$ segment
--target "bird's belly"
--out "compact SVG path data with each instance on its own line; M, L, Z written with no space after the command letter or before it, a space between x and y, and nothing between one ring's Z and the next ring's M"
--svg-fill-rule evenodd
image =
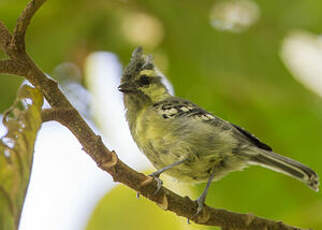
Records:
M230 153L221 154L217 153L207 154L200 154L193 152L191 148L185 144L185 146L180 147L180 142L176 143L172 148L167 148L165 145L164 148L158 147L159 151L157 151L155 146L149 141L149 144L142 149L144 153L156 169L160 169L181 160L188 159L183 163L165 171L164 173L177 179L181 182L194 183L199 183L206 182L214 170L215 176L214 181L218 180L230 172L241 169L246 165L243 160Z

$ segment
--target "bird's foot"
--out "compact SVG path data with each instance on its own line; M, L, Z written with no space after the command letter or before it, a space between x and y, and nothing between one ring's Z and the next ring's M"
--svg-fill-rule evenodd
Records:
M201 196L196 200L195 201L197 204L198 205L196 213L193 215L191 219L192 219L199 215L203 209L204 207L204 200L205 200L203 196ZM187 218L187 224L190 224L190 218Z
M158 173L153 173L148 176L154 177L153 178L157 183L157 188L155 192L154 191L154 195L158 193L161 188L163 184L163 181L159 178L160 174Z
M144 186L151 183L154 179L157 183L157 188L154 193L154 195L158 193L161 188L163 184L163 181L159 178L160 174L158 171L156 172L155 172L149 175L150 177L141 183L141 186ZM137 192L136 196L139 200L140 195L140 194L141 193Z
M204 199L201 197L199 197L195 202L197 203L198 207L197 208L197 212L193 215L195 216L199 215L202 210L204 206Z

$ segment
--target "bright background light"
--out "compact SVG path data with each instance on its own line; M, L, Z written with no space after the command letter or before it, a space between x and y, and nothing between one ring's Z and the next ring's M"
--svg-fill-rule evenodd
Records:
M284 40L282 44L281 55L282 59L286 66L297 80L309 89L322 96L322 39L321 35L316 35L309 32L297 30L290 33L288 35Z
M216 1L212 8L210 12L210 22L213 27L219 30L227 31L236 33L243 32L251 26L256 23L260 16L260 10L255 1L251 0L229 0L225 1Z

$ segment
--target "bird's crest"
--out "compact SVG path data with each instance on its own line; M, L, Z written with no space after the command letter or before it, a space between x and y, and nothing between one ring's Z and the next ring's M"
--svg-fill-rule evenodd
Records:
M143 48L140 46L133 51L132 56L130 62L126 67L124 71L122 81L128 81L143 70L152 70L154 69L154 65L152 56L150 55L144 55L143 52Z

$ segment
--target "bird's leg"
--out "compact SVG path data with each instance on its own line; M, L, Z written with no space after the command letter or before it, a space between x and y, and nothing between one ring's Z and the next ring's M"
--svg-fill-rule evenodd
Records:
M208 193L209 188L213 179L215 175L215 171L214 168L209 178L206 186L204 190L200 196L196 201L198 205L197 211L195 215L195 216L199 214L203 208L204 206L205 201Z
M187 160L187 158L182 160L181 160L173 163L167 166L156 171L149 175L150 176L154 178L156 180L157 184L157 188L155 192L153 193L155 194L159 193L158 192L161 188L163 183L161 179L159 177L161 174L169 169L170 169L180 164L181 164ZM137 193L137 198L139 198L139 193Z
M163 183L161 179L159 177L163 172L167 171L167 170L172 168L183 163L183 162L187 160L188 159L184 159L179 161L178 161L171 164L154 172L148 176L150 176L154 178L157 182L157 191L156 189L155 194L158 193L158 192L161 188Z

